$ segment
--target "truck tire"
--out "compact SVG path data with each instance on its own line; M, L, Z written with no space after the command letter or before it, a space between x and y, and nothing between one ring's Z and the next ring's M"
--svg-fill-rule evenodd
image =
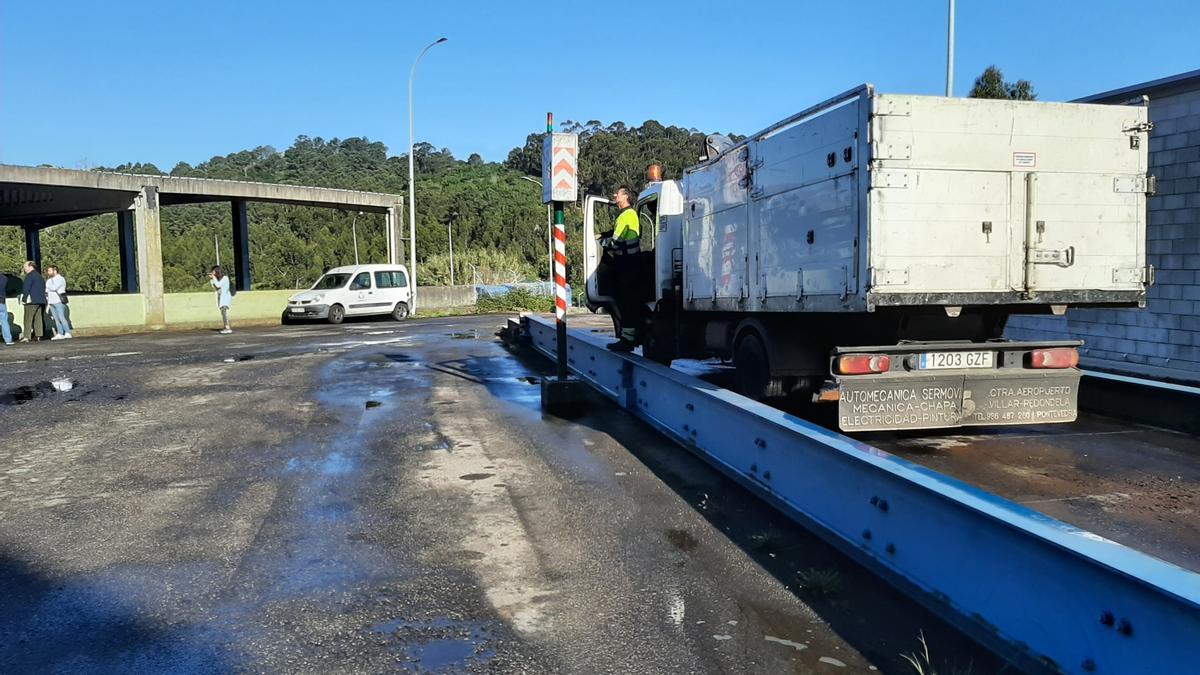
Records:
M743 337L737 344L734 355L735 377L738 387L739 393L755 400L762 400L766 398L768 386L770 382L770 371L767 353L765 346L758 335L752 333Z
M333 304L329 310L327 320L330 324L341 324L345 317L345 309L339 304Z

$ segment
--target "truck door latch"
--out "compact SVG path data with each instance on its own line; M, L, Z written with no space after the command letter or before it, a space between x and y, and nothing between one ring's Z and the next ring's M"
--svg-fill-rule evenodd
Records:
M1073 265L1075 260L1075 251L1073 246L1069 246L1064 249L1039 249L1035 248L1030 250L1030 254L1031 262L1037 264L1051 264L1063 267L1069 267Z

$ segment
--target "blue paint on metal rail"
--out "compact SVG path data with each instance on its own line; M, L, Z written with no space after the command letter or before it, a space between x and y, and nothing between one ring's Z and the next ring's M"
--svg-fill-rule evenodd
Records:
M939 612L979 640L1028 668L1065 672L1136 673L1192 672L1200 658L1200 575L1165 562L711 384L641 358L606 351L603 336L576 330L569 333L568 364L580 377L608 396ZM534 347L548 356L554 355L554 324L529 316L526 323Z
M1084 377L1088 377L1161 390L1193 397L1200 396L1200 388L1186 385L1110 373L1101 371L1083 370Z

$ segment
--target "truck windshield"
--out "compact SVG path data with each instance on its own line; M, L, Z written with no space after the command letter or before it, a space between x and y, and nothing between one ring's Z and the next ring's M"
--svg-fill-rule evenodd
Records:
M350 274L341 273L336 274L327 274L320 278L312 288L312 290L332 290L344 287L350 278Z

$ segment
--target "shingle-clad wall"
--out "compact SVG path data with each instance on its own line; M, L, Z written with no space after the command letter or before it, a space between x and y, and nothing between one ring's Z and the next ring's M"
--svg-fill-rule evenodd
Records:
M1082 355L1088 367L1169 379L1200 382L1200 82L1193 90L1151 99L1149 115L1155 126L1151 133L1149 150L1150 172L1158 178L1158 193L1148 199L1148 262L1156 268L1156 284L1149 289L1146 309L1098 310L1072 309L1063 317L1015 317L1009 321L1007 336L1012 339L1085 339Z

